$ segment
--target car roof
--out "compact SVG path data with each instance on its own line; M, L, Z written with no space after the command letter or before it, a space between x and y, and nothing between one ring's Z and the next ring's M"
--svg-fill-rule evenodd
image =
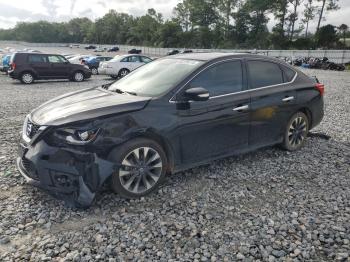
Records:
M179 54L166 58L175 59L185 59L203 61L208 61L217 59L222 58L262 58L277 61L281 61L278 59L276 59L262 55L253 54L247 53L229 53L219 52L203 53L199 52L197 53L193 53Z

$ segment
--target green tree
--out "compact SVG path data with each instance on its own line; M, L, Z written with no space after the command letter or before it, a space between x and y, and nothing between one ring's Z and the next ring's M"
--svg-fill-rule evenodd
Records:
M339 40L337 35L336 28L335 26L328 24L328 25L321 27L320 28L316 33L315 36L316 42L318 47L327 48L332 48L336 46Z
M182 28L180 24L174 21L166 21L165 23L161 25L158 35L159 35L160 46L169 48L170 47L182 47L183 39L183 33Z
M342 36L343 40L344 47L346 47L346 33L347 33L349 28L348 27L346 24L341 24L338 28L338 29L340 32Z

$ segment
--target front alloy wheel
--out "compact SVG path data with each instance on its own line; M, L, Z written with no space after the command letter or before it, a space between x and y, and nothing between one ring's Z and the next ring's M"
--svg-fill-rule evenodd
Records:
M300 149L305 143L306 138L309 130L309 122L308 118L304 113L300 112L298 112L291 118L287 126L287 128L284 140L283 145L284 148L290 151L294 151Z
M163 166L161 158L157 151L149 147L139 147L134 150L127 155L124 159L118 173L120 182L124 189L130 192L130 193L141 194L149 190L156 184L159 179L161 175Z
M112 175L112 187L115 192L127 198L137 198L147 194L155 190L164 178L166 173L167 161L166 156L162 148L154 141L142 138L138 138L128 142L118 149L115 149L111 154L111 160L119 164L118 170Z
M77 71L74 75L74 81L77 82L82 82L84 80L84 76L83 73L78 71L78 73Z

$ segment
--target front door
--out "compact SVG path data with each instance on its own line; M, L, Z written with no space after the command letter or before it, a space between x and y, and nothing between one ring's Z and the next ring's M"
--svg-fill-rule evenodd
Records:
M207 160L223 156L242 149L248 146L249 122L249 114L250 98L248 93L242 92L245 88L245 84L241 60L232 60L214 64L202 72L189 82L182 92L189 88L196 87L203 87L209 91L210 97L209 101L198 102L190 101L188 109L179 107L177 111L179 126L178 132L179 136L182 159L182 164L189 164L203 160ZM181 98L181 91L177 98Z
M57 55L48 55L48 60L50 64L50 77L56 78L54 77L61 78L67 78L70 70L70 66L67 62L67 61L64 57Z

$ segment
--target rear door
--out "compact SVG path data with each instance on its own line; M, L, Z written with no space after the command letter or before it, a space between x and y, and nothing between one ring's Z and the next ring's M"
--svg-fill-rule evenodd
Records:
M143 65L144 65L144 64L143 60L142 62L140 56L136 56L136 55L134 56L130 56L129 59L130 71L134 70Z
M60 78L66 78L69 76L70 70L70 65L64 57L59 55L48 55L48 60L50 64L50 75L48 76L55 78L55 77Z
M194 87L202 87L208 90L210 95L210 100L203 102L191 102L188 109L177 109L179 128L178 132L180 139L180 145L182 152L182 162L189 165L194 162L198 162L204 160L223 156L242 149L248 146L249 122L249 112L250 94L247 92L242 92L245 88L245 78L241 60L232 60L214 64L199 74L184 88L184 90Z
M50 74L50 66L48 62L47 57L46 55L38 54L29 54L27 60L28 58L28 63L35 73L39 78L44 78L49 76Z
M249 144L252 146L261 146L271 144L281 140L288 121L292 114L296 109L296 92L291 85L297 73L293 72L288 77L280 64L271 61L263 60L247 60L246 62L248 75L249 87L251 95L251 123Z

